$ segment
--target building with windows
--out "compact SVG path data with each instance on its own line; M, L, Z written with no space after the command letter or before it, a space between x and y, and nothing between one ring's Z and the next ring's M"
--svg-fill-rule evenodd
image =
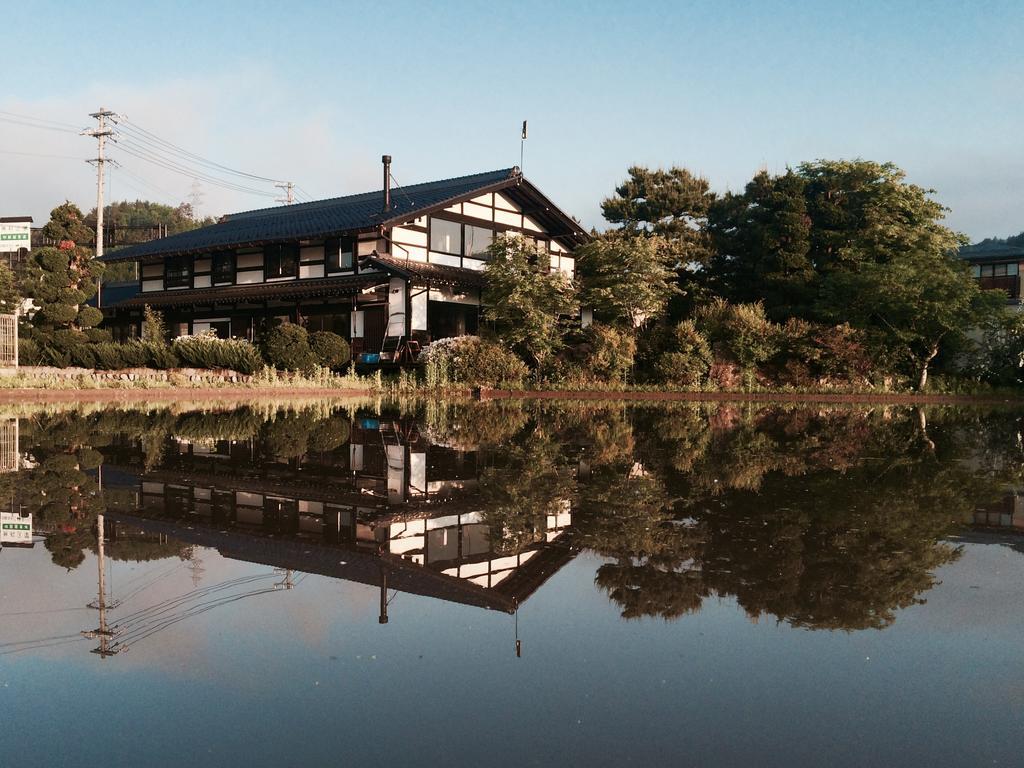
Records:
M253 339L268 322L279 320L303 324L309 331L330 330L350 340L354 354L380 355L382 362L410 362L431 339L476 333L489 246L495 236L514 231L531 239L550 268L574 275L573 250L590 236L514 168L391 189L390 157L384 156L384 185L381 191L227 215L218 224L109 252L103 260L137 262L139 280L127 293L122 286L112 300L99 299L109 326L119 338L139 333L144 305L160 310L175 336L211 331L220 336Z
M969 262L973 276L983 289L1001 289L1007 293L1009 304L1016 306L1021 304L1020 268L1024 261L1024 247L1012 245L997 241L987 241L960 249L960 256Z

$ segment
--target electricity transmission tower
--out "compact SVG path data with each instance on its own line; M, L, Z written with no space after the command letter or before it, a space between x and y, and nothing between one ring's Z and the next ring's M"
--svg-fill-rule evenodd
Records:
M295 202L294 193L294 188L295 186L293 182L288 181L286 182L279 182L274 184L274 186L285 191L285 197L281 197L275 198L275 201L286 204L292 204Z
M204 195L200 181L198 179L194 179L191 187L191 191L188 195L192 209L192 215L195 220L199 220L200 216L199 211L203 196Z

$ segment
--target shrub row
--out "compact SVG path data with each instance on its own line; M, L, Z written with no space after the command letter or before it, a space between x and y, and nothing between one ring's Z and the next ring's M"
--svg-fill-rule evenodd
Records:
M184 367L233 370L249 376L269 364L279 369L308 371L318 366L332 369L340 367L349 360L349 346L343 338L330 332L307 333L300 325L284 324L268 332L259 348L247 341L236 339L224 340L211 333L176 338L170 343L153 339L113 342L108 332L91 328L84 331L63 330L21 338L19 348L20 363L24 365L74 366L104 370L148 367L158 369Z

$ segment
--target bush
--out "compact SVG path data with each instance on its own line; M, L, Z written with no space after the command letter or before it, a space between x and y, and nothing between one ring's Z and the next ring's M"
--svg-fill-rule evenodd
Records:
M624 382L633 366L636 354L636 342L632 334L606 325L592 325L584 331L584 342L585 356L582 362L584 369L597 379L607 381Z
M100 324L103 319L103 314L101 310L95 307L85 306L80 309L77 314L77 325L82 328L92 328Z
M168 369L180 367L180 360L173 347L164 341L143 341L142 346L146 355L146 364L152 368L161 369Z
M112 342L113 340L112 336L109 331L97 328L86 328L83 332L88 342L97 344L107 342Z
M766 362L779 351L780 327L769 320L761 303L751 304L731 304L723 299L717 299L698 309L695 314L695 326L710 342L714 351L734 359L744 370L749 371Z
M256 347L247 341L235 339L228 340L220 339L211 333L193 336L177 337L172 346L173 352L183 365L197 368L216 369L230 369L249 376L263 367L263 361Z
M336 369L348 362L351 355L350 346L342 337L334 333L326 331L318 331L309 335L308 342L317 364L325 368Z
M98 369L109 370L118 370L125 367L121 352L121 345L114 343L102 343L93 345L92 349L94 358L94 367Z
M39 345L34 339L28 338L20 338L18 348L19 365L36 366L44 364Z
M494 343L485 341L476 336L463 336L440 339L431 343L419 357L424 364L427 382L430 386L443 386L448 383L476 386L495 386L500 384L520 387L528 372L527 365L513 353Z
M92 369L96 368L97 361L95 351L95 345L91 345L83 343L69 347L65 350L70 357L70 364L79 367Z
M685 387L700 386L706 382L713 363L713 358L709 342L697 329L692 321L686 320L676 325L671 331L666 349L657 359L654 366L657 379L662 383Z
M796 386L812 386L824 383L854 383L868 380L875 366L864 332L845 324L833 327L821 325L797 319L789 319L780 331L780 347L776 357L776 364L779 370L778 377L784 383Z
M163 314L158 311L153 309L148 304L143 307L142 340L145 342L166 344L168 335L166 324Z
M309 343L309 335L304 327L291 323L284 323L268 330L262 337L260 350L267 363L278 369L297 371L311 370L318 363Z

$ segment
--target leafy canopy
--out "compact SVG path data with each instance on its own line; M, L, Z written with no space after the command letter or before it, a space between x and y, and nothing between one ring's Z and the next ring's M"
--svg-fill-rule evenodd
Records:
M483 298L487 318L493 325L495 332L504 344L520 353L539 367L562 346L562 318L576 311L575 290L571 280L562 272L551 272L547 255L538 252L534 244L518 234L507 234L495 239L489 249L490 259L485 266L486 282Z
M577 271L582 283L581 299L585 305L593 308L597 318L618 326L633 329L664 312L671 296L679 291L673 266L675 259L666 240L659 236L645 237L613 230L576 250Z

